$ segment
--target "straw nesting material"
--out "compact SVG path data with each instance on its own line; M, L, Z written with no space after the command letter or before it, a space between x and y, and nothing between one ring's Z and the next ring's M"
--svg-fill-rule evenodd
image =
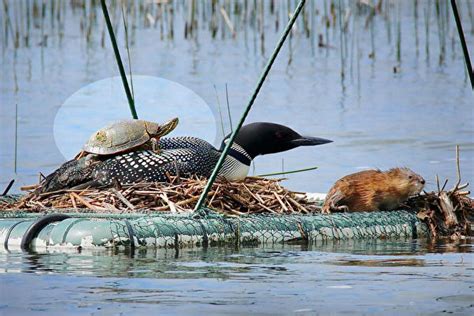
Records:
M207 180L199 177L186 178L172 177L170 183L140 183L129 185L121 185L117 183L113 188L90 188L79 190L70 189L40 194L30 193L17 202L12 204L0 205L0 210L20 209L24 211L42 211L49 208L58 209L84 208L97 212L131 212L141 210L154 211L189 212L193 209L203 190ZM281 179L270 179L255 177L248 177L244 180L237 182L229 182L223 179L217 180L208 194L208 206L221 213L239 215L254 213L267 213L284 214L321 212L319 207L315 203L308 201L303 193L290 191L280 185Z

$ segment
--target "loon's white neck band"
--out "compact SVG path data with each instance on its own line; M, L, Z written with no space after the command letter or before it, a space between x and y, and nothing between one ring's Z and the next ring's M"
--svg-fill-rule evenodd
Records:
M241 180L242 180L247 176L251 165L247 165L243 163L231 156L227 156L224 162L222 167L219 172L219 175L224 177L225 178L230 181Z
M252 158L245 150L245 149L238 144L234 142L231 147L220 171L219 170L219 175L225 177L228 181L242 180L247 176L249 171ZM228 139L223 142L227 145Z
M234 142L229 150L228 155L234 158L243 164L250 166L252 159L250 155L245 151L245 149L238 144ZM223 142L228 143L228 139Z

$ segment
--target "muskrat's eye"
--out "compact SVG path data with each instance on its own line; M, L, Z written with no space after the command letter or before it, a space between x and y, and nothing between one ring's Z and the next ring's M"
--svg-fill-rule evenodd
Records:
M408 178L411 179L414 177L410 175Z

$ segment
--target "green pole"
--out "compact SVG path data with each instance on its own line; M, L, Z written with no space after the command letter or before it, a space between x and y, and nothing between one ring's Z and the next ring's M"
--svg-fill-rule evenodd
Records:
M266 65L251 96L243 114L242 115L237 125L225 147L203 191L195 207L195 210L199 210L203 206L206 201L208 193L210 190L227 155L229 150L233 143L235 138L243 124L259 92L274 62L290 31L305 3L305 0L301 0L299 3L287 25L281 37L278 42L276 47Z
M471 64L469 53L466 43L462 26L457 8L456 2L455 0L451 0L451 5L455 19L456 24L462 47L466 65L471 84L471 87L474 91L474 71Z
M134 100L131 93L126 76L123 64L121 58L119 50L117 44L115 35L113 30L105 0L101 0L101 5L110 38L117 62L118 67L127 98L132 116L135 119L139 119L135 108Z

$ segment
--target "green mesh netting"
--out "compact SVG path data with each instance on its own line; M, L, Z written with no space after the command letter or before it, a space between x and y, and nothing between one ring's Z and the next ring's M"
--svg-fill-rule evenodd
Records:
M324 215L320 214L308 215L249 215L237 217L224 216L209 210L188 214L155 213L151 214L138 213L122 214L68 213L71 217L58 223L52 223L45 227L38 237L46 245L96 246L115 247L119 246L176 247L215 245L223 243L247 244L278 243L300 240L309 242L332 239L393 238L410 238L427 234L427 228L416 216L414 212L403 211L336 214ZM24 221L10 233L10 238L21 238L21 233L39 217L46 214L13 212L1 212L0 217L0 237L18 220Z

